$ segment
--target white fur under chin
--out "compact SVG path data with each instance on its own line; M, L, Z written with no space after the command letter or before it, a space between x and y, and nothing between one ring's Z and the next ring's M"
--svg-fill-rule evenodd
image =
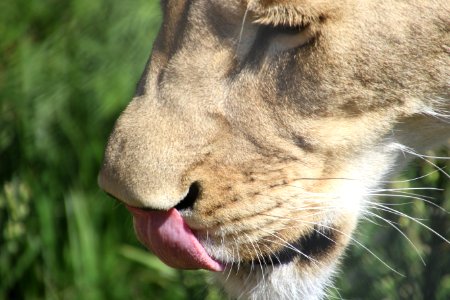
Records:
M263 274L260 266L254 266L252 271L248 270L242 270L236 271L236 265L232 270L228 269L222 273L215 275L216 279L232 299L265 299L269 300L276 299L303 299L307 300L324 299L329 289L333 287L332 280L340 257L335 257L335 262L327 265L323 264L315 270L311 268L306 269L297 266L293 263L274 267L266 266ZM382 178L389 177L389 173L399 160L401 151L401 144L392 142L366 153L361 158L355 158L354 164L348 166L347 172L349 180L343 181L335 191L335 195L339 199L339 205L343 211L351 211L353 215L358 216L368 192L377 187L382 182ZM332 224L337 215L331 215L329 219L323 220L323 224ZM215 249L214 253L225 253L219 251Z
M320 271L315 274L301 270L294 263L273 267L269 266L264 268L264 275L262 275L262 269L258 266L254 266L253 271L240 269L238 273L235 266L231 271L228 269L222 273L215 274L216 279L220 281L226 293L233 299L269 300L278 299L282 300L287 299L291 300L293 299L314 300L323 299L326 294L326 287L332 287L332 277L335 266L331 264L326 270L322 267Z

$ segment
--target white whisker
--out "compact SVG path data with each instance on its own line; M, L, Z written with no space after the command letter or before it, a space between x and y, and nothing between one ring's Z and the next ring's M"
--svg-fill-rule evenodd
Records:
M420 154L414 151L413 149L401 144L397 143L392 146L403 152L417 157L421 159L434 167L439 171L445 176L450 179L450 175L443 170L444 169L438 166L433 162L428 159L429 158L450 159L447 157L433 157Z
M425 262L422 256L419 251L415 245L407 235L391 221L376 214L372 212L368 211L365 212L368 213L371 215L384 221L387 223L399 232L410 244L412 246L424 265L425 265Z
M239 50L242 39L243 34L245 26L245 22L246 22L249 10L249 7L247 7L244 14L240 30L238 40L236 51L236 53L239 53Z
M285 240L277 235L265 230L261 230L264 232L278 239L283 242L286 247L301 255L306 258L310 261L316 264L316 263L320 263L318 261L311 257L307 255L301 251Z
M419 219L414 218L406 214L388 207L386 207L382 206L377 203L372 203L373 207L374 208L386 211L387 212L401 216L411 220L427 229L434 234L450 245L450 241L433 229L425 224Z
M254 242L252 241L248 235L249 234L244 233L244 234L252 247L259 263L261 271L261 273L263 281L264 283L264 273L263 266L262 262L259 257L259 254L255 246L254 247ZM253 260L252 263L253 265Z
M333 227L321 224L320 226L337 232L343 235L367 251L372 255L385 266L392 271L399 275L403 277L405 277L405 275L404 275L393 268L385 262L372 251L365 246L350 235L346 234L346 233L339 230ZM301 220L296 220L303 223L312 223L310 222L309 222ZM314 223L313 223L311 224L316 224Z
M405 183L417 181L419 180L427 177L430 176L435 173L439 171L438 170L434 170L426 174L410 179L400 180L396 180L383 181L381 180L377 182L381 183L389 184L396 183Z
M378 194L372 193L374 194L369 194L367 195L383 197L403 198L418 200L433 206L442 211L446 213L450 213L447 210L435 203L427 199L425 199L421 197L413 196L398 194ZM393 206L393 204L390 205Z

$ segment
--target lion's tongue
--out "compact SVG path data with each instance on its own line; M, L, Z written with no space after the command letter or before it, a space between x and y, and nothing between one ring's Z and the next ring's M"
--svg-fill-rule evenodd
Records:
M185 269L205 269L213 271L223 271L223 266L210 257L176 209L171 209L168 211L145 211L132 207L128 207L134 218L134 226L139 240L165 263L171 267Z

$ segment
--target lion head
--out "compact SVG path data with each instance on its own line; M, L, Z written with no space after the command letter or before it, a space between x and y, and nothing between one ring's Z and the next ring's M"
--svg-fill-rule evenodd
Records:
M448 93L449 67L449 1L412 1L210 0L162 0L163 22L149 61L133 99L118 120L109 140L99 178L100 187L127 205L134 216L135 229L140 240L170 266L181 268L201 268L217 271L227 292L234 297L273 299L320 298L351 236L368 193L404 164L404 152L421 151L449 141L450 127L445 111L450 109Z

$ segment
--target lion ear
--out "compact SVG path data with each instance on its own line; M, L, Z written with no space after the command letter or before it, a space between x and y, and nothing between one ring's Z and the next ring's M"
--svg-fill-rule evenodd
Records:
M267 25L304 26L322 21L323 20L338 15L347 1L325 0L249 0L247 8L254 16L254 22Z

